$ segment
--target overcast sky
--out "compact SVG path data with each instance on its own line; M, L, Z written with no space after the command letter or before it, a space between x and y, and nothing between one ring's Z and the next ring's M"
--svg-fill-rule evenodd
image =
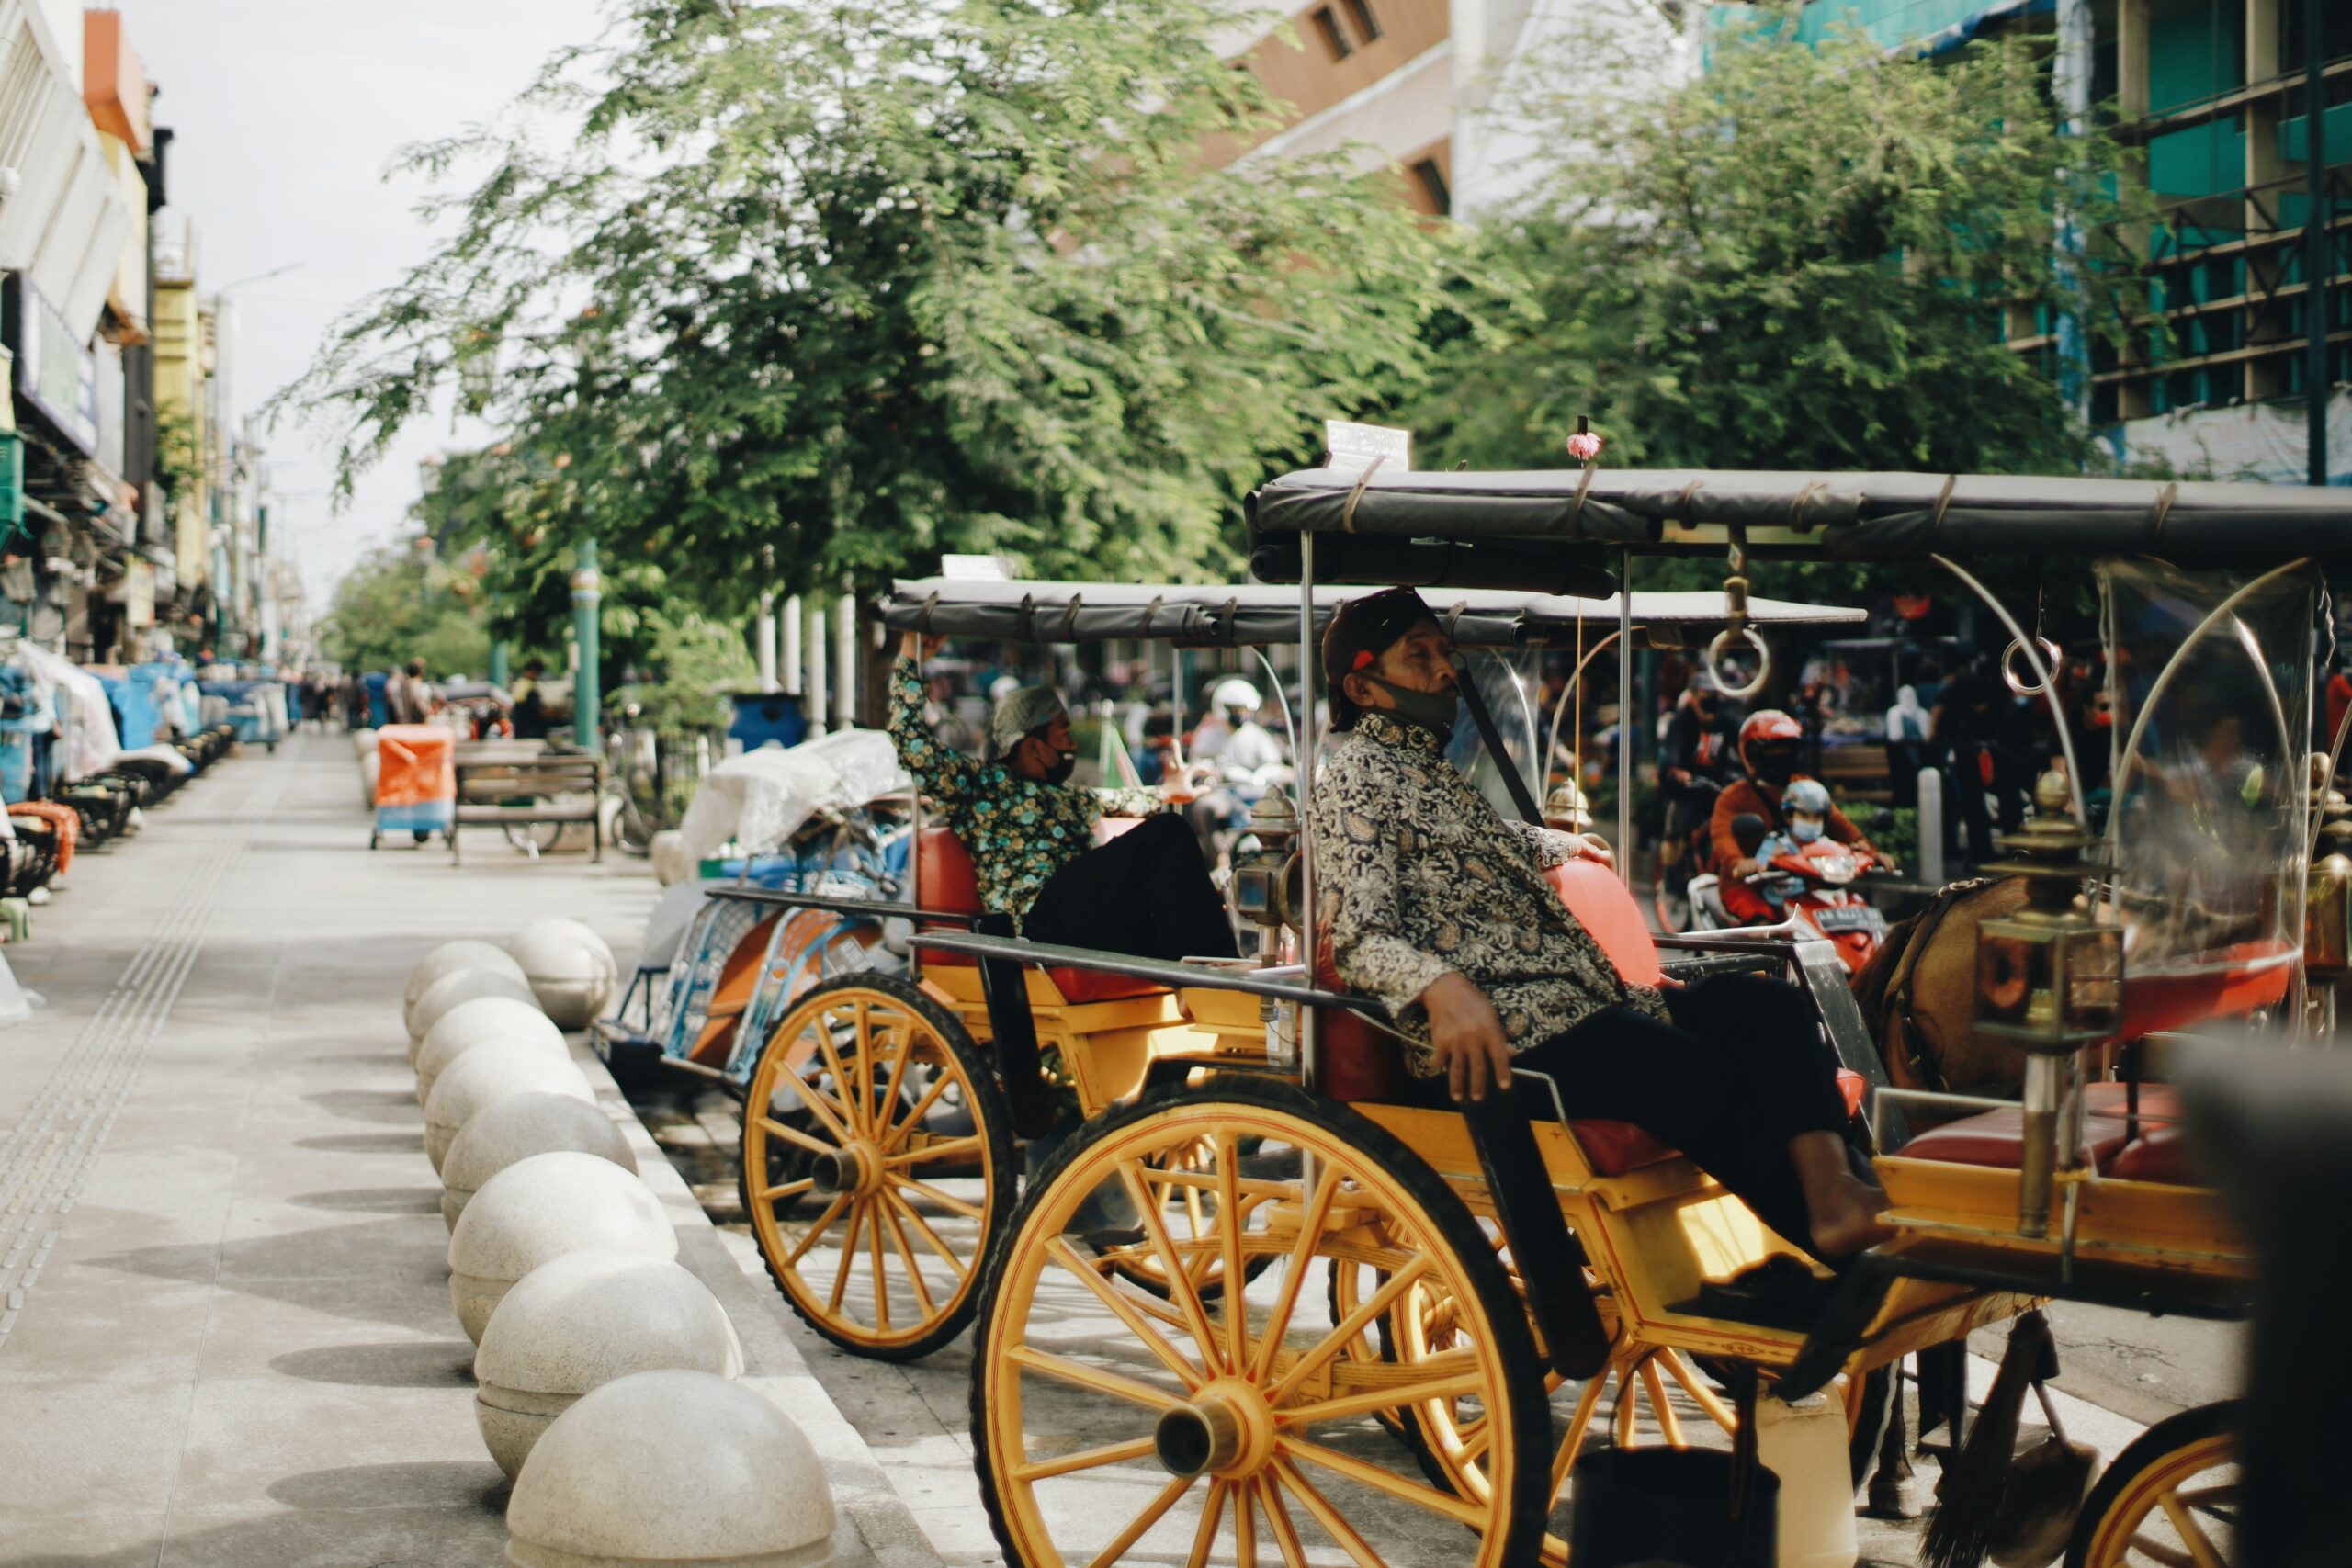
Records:
M594 0L117 0L131 41L159 93L154 118L178 133L170 152L164 233L193 219L198 240L198 289L206 293L293 263L294 270L232 289L239 337L238 400L250 411L305 368L324 330L344 308L391 281L427 253L428 233L410 210L423 186L381 176L397 148L493 116L559 46L596 38L606 12ZM413 429L363 481L347 511L330 511L330 458L313 433L284 423L265 436L281 512L316 606L363 550L393 536L416 494L419 459L480 433L451 430L447 418Z

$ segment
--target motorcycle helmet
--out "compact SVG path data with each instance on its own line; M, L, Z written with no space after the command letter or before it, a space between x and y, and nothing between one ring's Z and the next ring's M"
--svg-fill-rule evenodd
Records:
M1764 709L1751 715L1743 722L1738 732L1737 748L1742 766L1750 777L1763 784L1776 785L1786 784L1793 774L1804 742L1804 732L1797 721L1781 710Z
M1217 683L1210 693L1209 705L1214 709L1244 716L1256 713L1263 705L1263 699L1258 689L1248 681L1238 678L1230 678Z
M1804 778L1795 780L1789 785L1781 804L1790 836L1799 845L1811 844L1826 833L1831 801L1827 789L1816 780Z

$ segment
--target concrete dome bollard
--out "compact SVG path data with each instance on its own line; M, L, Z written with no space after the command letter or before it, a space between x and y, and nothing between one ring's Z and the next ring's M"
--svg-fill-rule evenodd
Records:
M548 1014L567 1030L582 1030L602 1014L618 988L618 969L607 944L580 920L554 919L533 922L513 937L507 946Z
M412 969L405 983L403 1021L412 1024L412 1038L424 1032L413 1027L413 1015L424 995L438 980L465 969L484 968L524 978L521 967L503 947L492 942L474 940L456 940L438 944Z
M537 996L526 977L493 968L466 968L443 976L425 989L407 1016L411 1041L419 1043L441 1018L463 1004L485 997L503 997L537 1008Z
M637 1176L594 1156L572 1150L531 1156L485 1181L457 1223L447 1250L452 1303L468 1336L478 1345L495 1308L514 1282L554 1258L582 1251L617 1252L665 1261L674 1258L677 1244L674 1231L650 1190Z
M517 1281L500 1303L482 1336L475 1361L477 1420L492 1458L512 1479L547 1427L581 1396L618 1378L651 1369L686 1369L731 1379L742 1373L742 1351L725 1309L700 1279L675 1262L600 1252L577 1252L552 1259Z
M701 1371L668 1370L639 1372L605 1384L580 1398L543 1434L516 1482L507 1509L509 1568L610 1568L640 1563L682 1568L831 1568L835 1510L829 1484L810 1441L784 1412L743 1384Z
M359 781L361 784L363 807L372 811L377 804L378 788L380 777L380 757L371 750L359 759Z
M444 1015L415 1047L413 1065L418 1077L418 1102L428 1100L434 1082L458 1058L475 1046L495 1042L515 1043L570 1060L571 1048L561 1031L534 1005L504 997L484 997L462 1004Z
M351 739L355 758L363 758L377 752L379 745L379 732L373 728L364 728L352 732Z
M511 1095L537 1091L555 1092L594 1104L594 1095L584 1076L568 1057L559 1057L524 1044L483 1044L465 1054L441 1074L425 1103L425 1148L436 1174L442 1170L452 1141L477 1111Z
M440 1209L451 1231L479 1189L501 1170L537 1155L565 1150L601 1157L634 1174L639 1168L624 1134L602 1108L564 1094L533 1091L512 1095L486 1106L465 1123L450 1143L441 1171L444 1186Z

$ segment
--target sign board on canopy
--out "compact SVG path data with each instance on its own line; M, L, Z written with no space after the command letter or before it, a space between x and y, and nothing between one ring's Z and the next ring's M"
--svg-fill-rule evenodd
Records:
M1363 473L1377 460L1384 472L1409 471L1411 433L1405 429L1336 420L1326 420L1327 468L1352 474Z

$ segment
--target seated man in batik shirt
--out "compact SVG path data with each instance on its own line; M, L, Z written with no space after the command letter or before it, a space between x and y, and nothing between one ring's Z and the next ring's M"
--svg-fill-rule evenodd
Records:
M1179 780L1155 789L1101 791L1068 783L1078 757L1061 698L1045 686L1017 689L997 704L989 720L993 761L978 761L940 744L923 720L920 660L934 649L910 632L892 670L888 728L903 765L962 840L973 863L986 908L1012 919L1019 934L1033 941L1162 959L1236 955L1233 931L1197 841L1182 816L1166 808L1191 796ZM1145 817L1137 826L1098 847L1093 829L1105 814Z
M1415 592L1402 588L1351 601L1333 617L1321 649L1334 737L1311 795L1309 830L1316 861L1318 914L1340 977L1385 1004L1407 1042L1409 1066L1443 1085L1476 1125L1505 1113L1514 1064L1554 1077L1569 1116L1632 1122L1689 1156L1788 1239L1827 1259L1848 1256L1883 1237L1883 1193L1858 1173L1844 1135L1849 1119L1810 1002L1795 987L1753 976L1721 976L1660 990L1626 982L1542 874L1569 855L1596 852L1589 840L1507 820L1446 760L1458 684L1451 644ZM1531 1084L1518 1104L1548 1118L1551 1101Z

